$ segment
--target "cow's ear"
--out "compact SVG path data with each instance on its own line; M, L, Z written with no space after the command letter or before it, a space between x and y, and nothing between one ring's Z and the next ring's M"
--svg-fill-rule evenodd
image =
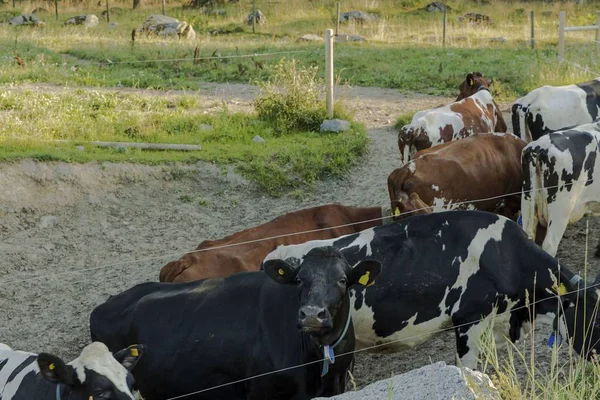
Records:
M380 274L382 266L380 262L376 260L372 260L368 259L362 261L353 268L348 279L349 285L359 284L366 287L371 286L374 282L376 277Z
M133 369L142 356L146 347L142 345L132 345L115 353L114 353L113 357L120 363L129 371Z
M59 357L46 353L41 353L38 355L37 362L42 376L47 380L54 383L62 383L72 387L78 383L75 377L73 369L62 361Z
M289 284L294 282L297 273L297 269L285 261L280 259L274 259L263 262L263 268L269 277L275 281L282 284Z

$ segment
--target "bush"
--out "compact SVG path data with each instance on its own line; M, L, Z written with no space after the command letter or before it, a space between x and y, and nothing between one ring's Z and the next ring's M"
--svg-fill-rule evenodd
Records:
M255 100L254 105L260 119L270 122L278 132L305 131L318 131L321 123L326 117L326 107L325 102L321 97L321 88L324 81L318 77L318 68L314 66L305 68L297 65L296 60L287 61L283 60L272 67L271 76L268 82L257 82L263 91L262 95Z

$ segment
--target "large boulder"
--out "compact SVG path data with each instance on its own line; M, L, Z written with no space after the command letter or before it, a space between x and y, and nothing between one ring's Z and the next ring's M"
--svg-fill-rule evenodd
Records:
M357 22L362 23L369 21L374 21L378 20L377 15L372 14L361 11L352 11L348 12L345 12L340 15L340 22L346 22L353 21Z
M358 391L350 392L328 398L338 400L363 400L398 399L425 400L436 399L487 400L501 400L500 395L487 375L470 369L447 365L443 362L439 362L394 377L390 379L383 380L373 383ZM327 398L316 398L313 400L326 400Z
M35 15L31 14L22 14L24 15L17 16L9 20L8 22L10 25L19 26L43 26L44 22L40 21Z
M196 34L192 27L187 22L177 20L179 19L161 15L151 15L146 20L137 30L137 33L154 34L167 37L178 37L184 39L195 39Z
M63 25L82 25L88 28L97 26L99 22L98 17L92 13L87 15L80 15L74 16L65 21Z
M247 24L252 25L253 17L255 18L255 23L261 25L266 23L266 18L264 14L259 10L257 8L256 13L252 12L247 16L246 21Z

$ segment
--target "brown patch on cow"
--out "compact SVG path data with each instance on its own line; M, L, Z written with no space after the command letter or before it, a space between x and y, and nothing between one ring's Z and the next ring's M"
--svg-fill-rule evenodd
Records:
M443 142L448 142L452 140L454 136L454 130L452 125L447 125L442 128L440 128L440 136Z

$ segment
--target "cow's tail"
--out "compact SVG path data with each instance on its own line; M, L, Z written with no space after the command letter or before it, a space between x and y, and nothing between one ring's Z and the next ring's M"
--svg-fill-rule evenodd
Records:
M532 141L531 133L529 127L526 122L526 118L527 112L521 104L515 103L512 107L511 111L512 115L511 116L513 129L513 133L517 136L521 138L526 144Z
M542 195L543 182L539 165L539 151L534 147L527 146L523 150L521 158L523 186L521 200L522 226L529 238L535 241L539 220L538 198Z

